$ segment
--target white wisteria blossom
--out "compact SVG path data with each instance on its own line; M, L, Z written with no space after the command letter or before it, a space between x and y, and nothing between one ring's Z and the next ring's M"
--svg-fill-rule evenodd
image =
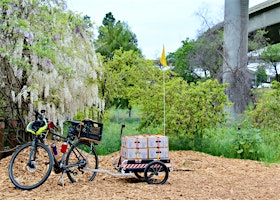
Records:
M0 114L7 118L17 118L19 114L23 115L18 118L24 118L24 123L27 123L32 117L33 109L46 109L48 117L55 121L61 121L71 118L79 111L83 111L87 114L89 108L96 107L96 112L100 112L104 107L104 101L98 97L98 73L101 73L102 67L94 51L94 47L92 41L93 31L89 21L86 20L81 16L66 9L67 6L64 0L7 0L0 2L0 24L2 28L0 39L0 77L1 75L0 84L1 88L0 97L4 99L0 103L0 107L3 108Z

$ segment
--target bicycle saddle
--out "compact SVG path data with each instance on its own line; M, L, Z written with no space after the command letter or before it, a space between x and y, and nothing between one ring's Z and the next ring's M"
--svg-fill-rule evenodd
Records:
M76 126L74 125L79 125L80 123L80 121L68 120L63 123L71 123L69 124Z
M36 120L38 121L33 121L28 124L26 128L26 131L31 133L37 135L41 134L45 129L46 131L46 129L48 125L46 121L47 120Z

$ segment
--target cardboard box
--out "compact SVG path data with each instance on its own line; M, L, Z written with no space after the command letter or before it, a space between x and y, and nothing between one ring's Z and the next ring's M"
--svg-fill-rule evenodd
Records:
M147 138L143 136L139 135L140 136L126 136L122 137L122 146L126 148L132 148L130 149L141 148L147 148Z
M148 149L149 153L149 159L164 159L169 158L169 152L168 154L169 150L168 147L163 147L161 148L150 148Z
M122 155L121 156L125 159L129 159L127 160L134 159L147 159L148 157L148 150L147 148L137 149L135 148L131 149L133 148L128 148L122 147L121 152Z
M168 147L168 138L167 136L159 135L150 135L148 136L147 137L148 146L149 148L162 147Z
M139 135L137 136L123 136L122 138L122 142L121 157L124 159L130 160L157 159L165 159L169 158L169 153L168 155L169 150L168 145L168 138L167 136L159 135Z

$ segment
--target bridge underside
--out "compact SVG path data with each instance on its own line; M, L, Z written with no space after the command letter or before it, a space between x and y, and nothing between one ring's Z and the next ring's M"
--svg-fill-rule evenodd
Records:
M271 41L269 42L272 44L279 43L280 41L280 23L276 24L275 24L271 26L268 26L265 30L269 31L268 32L267 37L270 38Z
M264 27L263 30L266 30L268 32L266 36L266 37L270 39L269 42L271 44L273 44L280 43L280 23L276 23L278 24L271 25L267 27ZM257 32L255 31L249 33L249 38Z
M280 8L280 0L270 0L272 1L267 1L256 6L250 9L249 14L249 22L248 27L249 37L256 32L256 30L264 29L264 30L268 31L267 37L270 38L270 44L280 43L280 22L279 18Z

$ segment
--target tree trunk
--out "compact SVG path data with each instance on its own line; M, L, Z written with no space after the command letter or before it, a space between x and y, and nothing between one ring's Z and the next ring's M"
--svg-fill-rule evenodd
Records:
M228 101L234 103L234 105L230 107L227 107L230 116L235 119L238 119L238 115L244 112L252 98L250 90L251 88L251 80L249 79L247 67L248 38L248 23L249 19L248 10L249 0L225 0L224 30L224 52L223 75L223 83L229 83L229 87L227 87L226 92L228 97Z

